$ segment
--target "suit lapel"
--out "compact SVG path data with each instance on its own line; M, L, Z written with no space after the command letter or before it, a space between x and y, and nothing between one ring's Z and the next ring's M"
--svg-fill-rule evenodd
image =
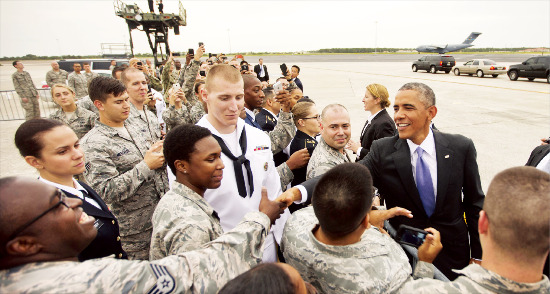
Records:
M399 175L407 194L411 197L413 201L420 210L424 212L424 208L420 198L412 172L412 168L410 155L410 151L406 142L406 140L398 139L394 145L396 151L392 155L396 169Z
M440 211L445 200L447 190L449 182L450 176L453 166L454 154L453 150L449 148L449 141L439 132L434 130L433 132L436 151L437 171L437 189L436 204L435 211Z

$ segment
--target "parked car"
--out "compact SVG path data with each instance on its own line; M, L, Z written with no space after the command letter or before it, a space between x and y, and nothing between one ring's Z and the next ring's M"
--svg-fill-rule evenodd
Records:
M430 55L428 56L424 56L417 60L413 62L412 67L413 72L417 72L419 70L425 70L434 74L438 71L443 71L448 74L455 65L455 60L453 56L443 55Z
M506 74L507 72L505 66L500 66L496 64L493 60L485 59L474 59L468 61L462 65L456 65L453 69L453 73L457 76L461 74L467 74L471 76L474 74L481 78L486 75L490 75L495 78L500 74Z
M90 63L91 70L95 72L100 70L107 71L109 70L111 59L69 59L65 60L59 60L58 63L61 69L65 70L69 73L74 71L73 67L74 63L80 63L82 67L85 61L86 62ZM125 59L116 59L118 67L124 64L128 64L129 60Z
M526 78L532 82L535 78L546 78L548 83L550 83L550 56L535 56L537 57L532 57L521 63L522 64L511 65L507 73L510 80L515 81L520 77Z

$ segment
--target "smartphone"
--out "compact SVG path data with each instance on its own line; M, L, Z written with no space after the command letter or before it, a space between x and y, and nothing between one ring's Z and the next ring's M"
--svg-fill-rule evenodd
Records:
M206 72L203 70L202 70L198 73L200 73L200 76L206 77Z
M209 58L213 57L212 56L212 53L209 53Z
M138 66L142 66L144 64L140 61L138 61L137 64Z
M397 233L397 240L399 243L409 245L417 248L422 245L425 239L429 232L419 229L405 225L401 225Z
M288 71L287 67L285 63L284 63L280 65L280 68L283 76L286 76L287 75L287 71Z
M194 55L194 49L190 48L188 50L188 54L190 55Z
M175 91L177 91L181 89L181 87L179 83L174 83L172 87L174 90Z
M273 85L273 87L275 94L276 94L284 90L282 83L279 81L277 82Z
M204 45L204 43L202 42L200 42L198 43L199 47Z

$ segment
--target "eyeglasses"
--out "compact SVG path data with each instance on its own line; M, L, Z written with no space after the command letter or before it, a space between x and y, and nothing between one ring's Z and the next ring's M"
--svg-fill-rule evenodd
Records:
M23 225L14 232L8 239L8 240L12 240L14 238L34 223L51 211L55 210L57 208L61 205L68 207L66 208L70 208L68 204L66 202L67 197L64 192L60 191L62 190L57 189L55 196L59 197L60 200L54 205L28 222Z
M319 119L320 117L320 115L315 115L317 116L310 117L302 118L303 120L312 119Z

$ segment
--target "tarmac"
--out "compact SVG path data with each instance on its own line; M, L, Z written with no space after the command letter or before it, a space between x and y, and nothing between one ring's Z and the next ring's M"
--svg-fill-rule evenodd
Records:
M537 79L531 82L521 78L517 81L510 81L505 74L495 78L489 77L481 78L441 73L432 74L421 71L414 73L411 69L411 62L423 55L417 54L382 54L376 55L352 54L350 55L314 55L264 56L272 82L279 75L279 63L285 62L289 67L295 63L301 67L300 78L304 86L304 93L315 101L320 112L327 104L336 103L343 104L350 112L352 128L352 138L358 140L360 132L369 113L365 112L361 101L368 83L380 83L388 88L391 103L400 86L408 82L421 82L431 86L436 95L436 105L439 111L433 122L441 132L461 134L472 139L477 149L477 157L483 189L486 192L491 179L499 172L510 167L524 165L533 149L541 143L540 139L550 137L550 86L545 79ZM34 177L38 175L34 169L28 166L15 147L13 141L15 130L23 121L0 121L0 177L15 175L22 175ZM504 54L484 55L460 54L455 56L458 62L465 62L472 58L488 58L506 66L522 62L532 55L526 54ZM37 86L41 85L46 73L50 68L48 61L24 61L25 68L31 75ZM10 63L4 62L0 69L0 90L12 89L11 76L14 70ZM251 63L256 64L258 56L245 57ZM393 109L391 105L387 110L393 117Z

